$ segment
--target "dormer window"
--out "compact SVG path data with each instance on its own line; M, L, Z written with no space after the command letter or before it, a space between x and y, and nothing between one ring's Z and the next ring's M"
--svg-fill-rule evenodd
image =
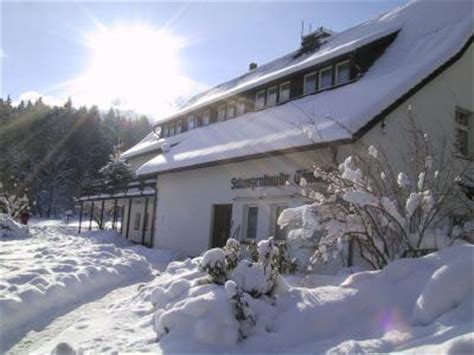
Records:
M288 101L290 97L290 83L289 81L281 84L280 83L279 101L280 103Z
M201 127L202 125L202 119L200 115L195 115L195 128Z
M169 130L168 125L164 125L166 126L163 126L163 135L161 135L165 138L168 137L169 133Z
M178 134L182 132L182 120L178 120L176 124L176 134Z
M336 85L339 85L344 84L350 81L350 64L349 59L345 61L337 64L336 67Z
M218 108L217 120L219 121L223 121L225 120L226 110L226 106L225 104L221 104Z
M316 92L317 74L318 73L314 72L306 75L305 74L304 81L304 93L305 95L314 93Z
M210 124L210 110L205 110L202 114L202 122L203 126L206 126Z
M187 122L187 130L191 130L194 129L195 125L195 120L194 115L190 115L189 117L188 115Z
M174 124L170 124L169 127L169 136L174 136L175 134L175 124L173 123Z
M270 87L267 92L267 105L268 107L276 105L277 101L278 86L274 86L272 87Z
M320 70L319 75L319 90L322 90L330 87L333 85L332 78L332 66L330 66Z
M235 103L236 102L232 101L227 104L227 116L226 114L227 119L230 119L235 117L236 110Z
M255 110L260 110L264 108L265 106L265 90L262 90L256 93L255 106Z
M242 98L237 101L237 115L243 115L245 112L246 107L245 103L245 99L243 98Z

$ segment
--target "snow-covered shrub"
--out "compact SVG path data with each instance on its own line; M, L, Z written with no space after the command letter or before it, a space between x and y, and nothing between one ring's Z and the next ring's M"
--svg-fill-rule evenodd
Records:
M234 312L236 320L239 322L239 333L240 337L244 339L248 337L252 332L256 324L256 316L254 310L249 306L250 300L250 296L246 293L242 292L242 290L238 289L237 285L234 281L230 280L225 283L225 289L228 297L233 307Z
M293 274L297 271L298 267L298 262L296 258L290 256L287 243L285 240L277 240L275 244L276 244L277 252L273 257L272 261L273 265L273 268L277 270L281 274Z
M466 173L466 168L462 169L454 165L453 160L441 153L436 155L431 147L428 137L419 130L413 129L413 150L407 160L409 172L395 172L390 164L375 146L371 146L364 152L350 156L339 166L326 169L315 167L314 175L321 184L316 187L309 185L303 186L303 194L312 200L312 204L285 210L279 217L278 222L281 228L287 226L296 221L300 227L291 231L288 238L297 239L314 239L318 244L312 259L313 263L325 263L338 257L344 252L351 256L357 246L361 257L375 269L382 268L394 259L406 257L418 257L438 250L441 246L434 230L446 223L447 217L460 210L467 215L474 213L473 200L468 200L457 183L458 177ZM347 259L346 266L351 266L351 260Z
M25 238L29 236L28 227L15 221L12 217L4 213L0 213L0 239L16 239Z
M229 238L226 243L226 246L223 248L225 252L226 262L226 269L229 270L233 270L237 265L240 259L240 243L236 240L232 238Z
M256 241L252 240L248 243L246 250L247 248L247 253L249 254L250 258L253 262L257 262L258 260L258 249Z
M223 285L228 279L228 274L226 266L226 256L224 250L220 248L214 248L205 252L200 263L199 268L202 271L208 273L210 277L212 282Z

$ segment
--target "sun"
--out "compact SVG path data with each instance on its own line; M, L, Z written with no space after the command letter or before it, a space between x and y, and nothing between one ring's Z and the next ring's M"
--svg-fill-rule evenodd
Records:
M105 107L112 105L122 109L129 109L144 113L162 115L173 109L176 99L187 94L193 83L183 72L179 54L185 43L183 39L172 34L149 25L138 24L109 27L101 26L98 30L86 36L86 43L89 53L89 61L87 70L73 84L74 90L73 97L78 97L80 101L93 102L100 106Z

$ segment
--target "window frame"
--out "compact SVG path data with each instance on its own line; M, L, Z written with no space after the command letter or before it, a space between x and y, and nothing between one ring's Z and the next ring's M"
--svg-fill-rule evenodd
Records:
M314 71L304 75L303 92L304 95L307 95L316 93L318 91L319 79L318 71ZM307 85L308 77L311 77L309 76L314 76L315 80L314 87L314 91L308 92L307 89Z
M175 135L176 129L176 125L173 121L173 123L170 123L169 126L169 135L170 137Z
M255 97L255 109L256 111L264 109L266 106L266 90L264 89L256 92ZM258 98L261 93L263 100L262 106L260 107L258 107L258 102L259 102Z
M270 107L274 106L278 104L278 98L279 90L278 85L274 85L270 87L268 87L266 94L266 107ZM270 103L270 92L273 91L273 89L275 93L275 97L274 102Z
M333 65L329 65L319 70L318 79L317 91L328 89L334 86L333 77L333 73L334 67ZM322 80L321 80L323 72L330 72L331 76L331 83L330 85L325 87L321 87Z
M278 102L281 103L289 101L291 96L291 81L287 81L280 84L279 85L279 91ZM284 100L281 99L282 95L282 88L284 85L288 85L288 97Z
M202 119L202 124L203 126L207 126L207 125L211 124L211 114L210 109L207 109L203 111L201 115ZM207 120L207 124L206 122Z
M189 131L195 128L195 119L194 114L189 114L186 119L186 123L187 131Z
M345 84L351 81L350 76L350 67L351 69L350 60L348 59L337 63L335 66L335 81L334 85L336 86ZM347 64L348 66L348 78L346 82L340 83L338 82L339 74L339 67L340 67Z
M182 127L182 120L180 119L176 121L175 129L175 133L178 134L182 133L183 132Z
M141 213L142 212L139 211L135 212L134 223L134 230L140 230L141 224Z

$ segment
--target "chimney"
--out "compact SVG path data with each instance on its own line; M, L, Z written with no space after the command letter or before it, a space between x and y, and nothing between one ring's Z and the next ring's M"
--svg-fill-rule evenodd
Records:
M249 71L251 71L257 68L258 65L256 65L258 64L253 62L249 64Z

